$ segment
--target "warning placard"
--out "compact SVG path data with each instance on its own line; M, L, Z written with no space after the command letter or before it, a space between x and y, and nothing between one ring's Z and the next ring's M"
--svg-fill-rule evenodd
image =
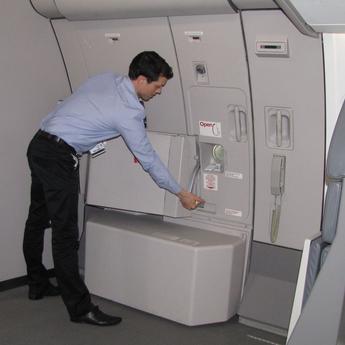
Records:
M214 174L203 174L203 183L204 189L216 191L218 191L218 176Z

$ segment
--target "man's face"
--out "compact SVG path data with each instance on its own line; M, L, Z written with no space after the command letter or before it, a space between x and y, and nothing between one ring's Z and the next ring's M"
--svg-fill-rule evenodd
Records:
M138 89L138 95L142 100L147 101L153 97L158 94L161 94L162 89L166 84L168 79L163 76L160 76L157 81L148 82L146 77L142 76L138 77L141 78L140 83Z

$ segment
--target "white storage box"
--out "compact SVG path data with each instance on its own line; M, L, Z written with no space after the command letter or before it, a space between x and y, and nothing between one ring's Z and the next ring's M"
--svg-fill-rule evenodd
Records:
M186 325L195 325L225 321L235 314L240 301L245 249L245 242L243 238L163 222L160 217L142 215L138 216L114 212L96 211L86 223L86 250L85 279L91 293Z

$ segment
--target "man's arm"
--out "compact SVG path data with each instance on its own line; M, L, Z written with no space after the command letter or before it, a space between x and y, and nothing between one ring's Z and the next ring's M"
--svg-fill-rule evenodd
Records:
M128 118L127 121L126 126L120 126L119 131L129 148L141 164L144 170L149 173L151 177L159 187L166 189L178 197L183 207L189 210L194 209L201 203L205 203L203 199L186 190L181 188L157 155L150 142L147 136L146 130L141 122L134 118L131 122Z

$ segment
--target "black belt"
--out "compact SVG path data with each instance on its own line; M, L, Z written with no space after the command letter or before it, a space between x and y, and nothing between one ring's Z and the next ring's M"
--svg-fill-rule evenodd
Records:
M37 137L41 137L54 142L61 146L66 148L75 153L75 149L64 141L64 140L57 136L44 131L40 129L37 133Z

